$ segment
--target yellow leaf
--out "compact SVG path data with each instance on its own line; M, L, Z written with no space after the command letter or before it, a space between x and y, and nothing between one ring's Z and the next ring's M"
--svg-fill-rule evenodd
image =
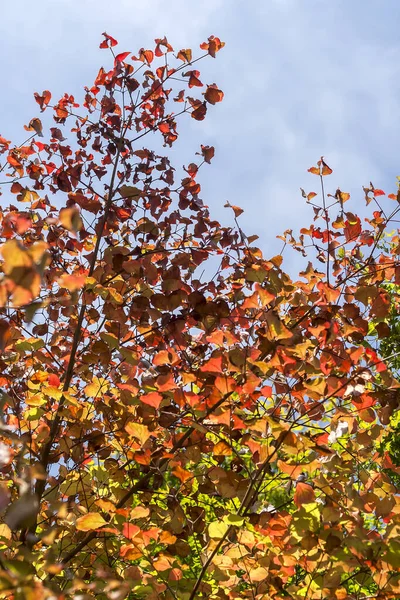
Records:
M58 401L59 400L60 400L63 394L62 390L54 386L46 386L42 388L42 391L44 395Z
M78 208L74 207L69 208L65 208L60 210L59 217L60 222L62 226L66 229L70 231L77 232L83 227L83 223Z
M2 524L0 524L0 538L4 538L10 540L12 536L12 534L10 528L4 523Z
M27 394L25 401L28 406L38 407L43 405L46 404L47 400L42 395L36 394Z
M92 383L88 384L84 389L86 395L90 397L95 397L99 396L101 392L106 392L109 386L107 380L94 377Z
M230 446L225 442L224 441L220 441L215 445L213 450L213 454L217 456L229 456L232 454L232 450Z
M251 569L248 574L251 582L257 582L265 580L268 576L268 570L263 567L256 567L258 568Z
M119 188L120 195L124 198L129 198L133 200L135 200L139 199L142 193L142 192L138 187L124 185Z
M15 268L28 268L32 266L32 258L29 253L25 250L17 240L13 239L6 242L2 247L1 252L4 259L3 271L6 275L10 275Z
M228 530L230 526L226 523L221 521L216 521L209 524L208 531L209 537L213 539L222 539Z
M98 513L89 512L85 515L78 518L76 522L76 526L77 530L82 531L92 531L102 527L107 524L103 517Z
M151 435L151 433L146 426L141 424L132 422L127 424L125 428L128 434L136 438L140 441L143 446Z
M317 396L323 395L325 393L326 387L326 383L325 379L321 377L318 377L310 381L306 382L305 381L305 386L308 391L317 394Z
M138 519L147 517L150 513L150 511L147 507L141 506L137 506L131 510L130 514L130 518L133 519Z

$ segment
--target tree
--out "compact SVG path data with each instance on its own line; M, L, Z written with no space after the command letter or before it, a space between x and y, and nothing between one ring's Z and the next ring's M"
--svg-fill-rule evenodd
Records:
M267 260L238 224L241 209L232 205L235 227L221 227L200 199L199 168L213 158L214 148L201 145L198 161L189 163L179 184L169 157L141 146L143 136L159 132L166 147L177 140L177 116L187 114L199 122L224 95L215 83L204 87L194 63L202 57L215 56L224 44L214 35L201 45L204 54L196 60L187 48L175 54L167 39L157 39L155 50L114 54L115 40L105 33L101 47L112 50L112 70L101 69L93 86L86 89L82 107L68 93L54 104L48 91L35 95L42 112L52 110L57 127L50 127L50 138L37 116L27 126L33 136L19 147L0 137L6 192L14 195L11 205L3 210L1 223L0 346L2 403L1 452L0 598L217 599L322 598L394 598L399 596L399 491L386 469L398 472L382 442L398 403L398 383L385 359L366 342L369 321L390 314L387 284L399 284L398 236L389 248L380 248L384 232L400 210L396 194L382 202L383 192L371 186L365 189L367 204L376 204L367 224L343 206L350 196L338 189L331 197L322 184L331 171L323 158L309 171L321 179L320 205L314 192L302 194L314 208L315 222L295 239L290 230L282 236L284 243L312 259L294 282L282 269L282 254ZM198 86L199 97L188 95Z

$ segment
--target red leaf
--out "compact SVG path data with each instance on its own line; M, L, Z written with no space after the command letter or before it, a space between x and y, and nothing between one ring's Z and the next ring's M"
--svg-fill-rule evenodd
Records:
M125 52L118 54L115 58L115 64L119 63L117 62L122 62L129 56L130 52Z
M60 383L60 381L59 377L55 374L50 374L48 378L48 382L50 386L57 387L59 387Z
M36 101L39 105L41 109L41 112L43 112L48 104L49 104L51 98L51 94L50 91L46 90L42 92L42 95L40 95L36 92L35 91L34 96Z
M99 47L103 49L104 48L108 48L116 46L119 43L115 39L104 32L102 35L106 38L101 42L101 43Z
M127 522L126 521L123 525L123 535L128 539L132 539L141 531L139 527L131 523Z
M173 50L172 46L169 44L166 37L162 38L164 39L155 39L156 45L155 51L155 55L158 57L162 56L166 53L174 51ZM166 49L164 53L160 47L162 46Z
M150 65L154 58L154 54L153 51L142 48L139 52L139 56L137 57L132 57L132 60L140 61L149 65Z
M189 88L196 87L202 87L203 83L199 80L200 71L196 70L191 70L193 71L188 71L184 73L183 74L184 77L189 76L189 83L188 81Z

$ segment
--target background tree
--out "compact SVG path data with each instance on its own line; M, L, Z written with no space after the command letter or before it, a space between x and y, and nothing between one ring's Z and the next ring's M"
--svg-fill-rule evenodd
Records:
M396 194L382 201L384 193L371 185L365 192L367 201L377 204L365 224L344 206L350 196L340 190L325 195L323 180L331 171L323 158L309 171L321 180L320 204L315 192L302 193L314 209L315 221L295 239L289 230L282 236L285 244L312 258L296 281L282 271L282 255L267 260L237 223L242 209L232 206L236 227L221 227L199 197L198 169L213 158L214 148L201 145L198 163L190 162L179 180L169 158L141 146L144 135L158 131L167 147L177 139L177 116L186 113L199 122L224 95L215 83L204 87L190 50L174 51L166 39L157 39L155 50L114 54L115 39L105 34L101 47L112 49L113 68L100 70L93 86L86 89L82 107L68 94L53 104L48 90L35 96L42 111L52 110L57 127L50 127L50 139L37 116L27 125L33 136L20 147L0 138L6 191L15 195L1 218L2 263L0 332L3 412L1 457L0 594L5 598L157 598L188 600L200 598L394 598L399 596L398 488L386 469L397 470L382 443L397 403L398 383L384 359L365 341L372 319L388 317L391 307L387 286L398 282L397 237L389 248L381 248L382 236L399 212ZM201 47L205 56L215 56L224 44L213 35ZM199 97L190 96L199 87Z

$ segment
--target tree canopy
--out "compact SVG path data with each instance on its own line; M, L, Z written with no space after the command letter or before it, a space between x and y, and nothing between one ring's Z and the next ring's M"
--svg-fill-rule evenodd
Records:
M0 313L0 376L2 419L0 426L0 598L29 599L192 600L204 598L229 600L398 598L400 594L400 520L399 469L387 434L396 429L399 395L394 328L398 309L396 291L400 281L400 236L395 224L400 208L400 192L388 195L371 184L364 188L367 218L353 212L351 197L340 189L325 191L332 171L323 157L310 170L310 187L317 183L318 192L301 190L315 217L296 237L290 229L282 234L283 252L268 260L257 246L257 237L245 233L240 225L241 208L227 203L235 225L220 225L201 198L200 169L213 160L214 147L201 145L180 174L168 150L178 138L178 117L202 121L224 95L216 83L203 84L197 61L216 56L225 44L215 35L200 45L199 57L186 48L176 52L165 38L155 40L155 49L116 53L116 40L105 33L100 47L110 51L111 66L100 69L93 85L84 89L83 101L67 94L55 102L48 90L34 95L41 112L25 127L30 137L18 146L0 136L2 181ZM298 280L285 273L282 253L291 248L305 259ZM156 149L143 146L145 137Z

